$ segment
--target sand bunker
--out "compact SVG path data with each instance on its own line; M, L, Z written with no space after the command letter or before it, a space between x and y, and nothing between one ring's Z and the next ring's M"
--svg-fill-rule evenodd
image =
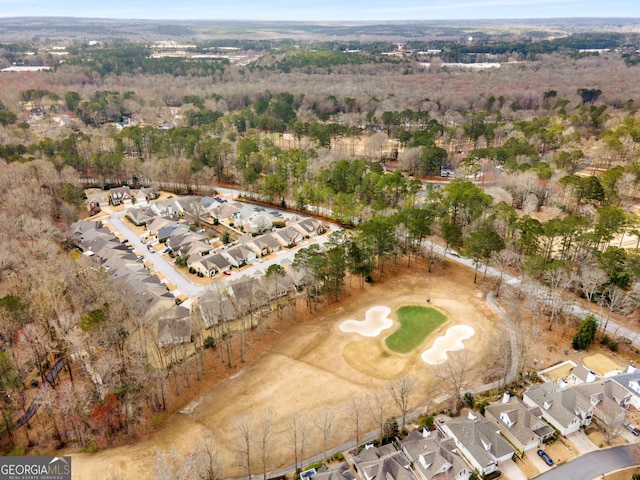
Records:
M376 306L367 310L364 321L350 320L346 320L340 324L340 330L349 333L357 333L366 337L377 337L384 330L390 328L393 324L393 320L387 317L391 311L390 307L382 306Z
M425 351L421 357L424 362L431 365L441 364L447 360L447 351L459 351L464 348L463 341L469 339L475 334L475 330L471 327L466 325L458 325L449 328L443 336L436 338L431 348Z

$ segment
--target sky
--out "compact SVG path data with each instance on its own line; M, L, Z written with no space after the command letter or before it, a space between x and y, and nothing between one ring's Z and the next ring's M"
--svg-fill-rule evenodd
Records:
M31 16L62 16L131 19L230 20L346 21L369 20L381 21L398 20L486 19L596 17L640 18L640 1L634 0L395 0L140 0L0 0L0 17Z

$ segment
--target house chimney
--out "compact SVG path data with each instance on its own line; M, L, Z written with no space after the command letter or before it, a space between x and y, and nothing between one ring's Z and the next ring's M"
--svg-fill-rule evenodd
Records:
M504 392L502 400L503 405L504 404L508 403L510 399L510 395L509 392Z

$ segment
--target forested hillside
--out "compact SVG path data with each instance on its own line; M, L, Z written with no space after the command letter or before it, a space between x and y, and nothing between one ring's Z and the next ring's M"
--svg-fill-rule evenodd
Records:
M408 42L309 42L213 41L198 43L191 58L153 57L154 45L118 41L66 42L64 61L36 41L0 44L0 67L47 65L51 71L0 72L0 236L0 382L4 451L23 452L67 444L91 450L116 444L145 432L158 410L180 407L180 394L200 372L198 345L192 362L174 352L164 366L152 363L146 355L144 313L108 273L94 268L66 242L68 225L88 215L82 191L88 185L104 188L155 185L175 193L197 192L204 186L232 186L253 200L333 219L346 228L324 251L304 250L296 260L310 269L315 300L338 303L347 274L373 283L383 276L385 262L424 256L434 263L441 261L432 247L438 243L476 260L476 277L486 264L523 273L547 286L549 294L542 308L549 329L564 320L560 309L566 295L576 295L598 304L610 315L637 312L640 226L634 213L640 191L640 85L634 34L601 34L548 39L480 37L475 44L458 38ZM241 61L226 55L214 58L197 57L220 47L236 49ZM16 423L36 397L40 403L39 412L23 426ZM499 68L473 69L448 62L499 62ZM64 367L55 381L46 375L61 359ZM417 52L430 49L440 52L427 57ZM81 360L90 357L94 373Z

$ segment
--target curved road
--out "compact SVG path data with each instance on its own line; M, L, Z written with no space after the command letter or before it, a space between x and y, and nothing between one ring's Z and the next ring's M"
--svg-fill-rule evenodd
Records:
M606 332L613 336L627 337L635 347L640 348L640 338L637 332L617 323L611 319L607 321L605 317L573 303L564 306L565 313L573 315L579 318L583 318L591 314L597 319L601 328L607 323ZM533 283L530 279L525 286L521 277L514 276L505 272L502 275L502 282L519 289L530 295L543 299L547 297L548 293L543 287ZM476 268L473 259L462 257L456 253L452 253L448 250L447 258L472 269ZM498 270L492 267L488 267L485 274L489 277L500 278L501 274ZM441 255L444 255L444 247L436 245L433 249ZM482 272L478 271L479 277Z
M176 270L174 265L168 261L159 253L151 253L138 235L134 232L123 222L122 217L126 214L126 210L113 213L109 216L109 223L136 248L145 259L152 263L155 269L160 272L183 293L191 298L198 297L212 287L196 285ZM280 263L285 259L293 262L297 250L301 247L305 247L313 243L324 244L328 239L328 233L316 238L300 242L298 248L285 250L272 255L262 263L246 266L230 277L222 277L216 282L220 285L226 285L230 279L254 274L258 270L265 272L271 264ZM331 223L332 231L338 228Z
M634 460L640 453L633 454L634 445L624 445L586 454L537 476L536 480L574 480L592 479L609 472L638 464L640 460ZM138 236L121 220L126 211L111 214L109 220L116 230L130 241L132 245L180 290L191 298L201 296L209 287L195 285L181 274L161 254L149 252ZM283 251L261 264L245 267L236 276L250 275L259 269L265 271L271 263L279 263L286 258L293 261L296 250ZM495 302L495 292L490 292L487 296L487 302L501 317L509 331L512 355L517 353L515 330L509 318ZM514 287L522 289L543 299L547 293L544 289L531 283L524 288L521 278L503 272L502 281ZM607 332L628 337L639 348L640 342L637 333L609 319ZM565 308L566 312L582 317L593 313L602 326L606 319L577 305L573 304ZM475 265L472 259L462 257L454 252L447 252L447 258L474 270ZM487 385L483 385L470 390L474 393L503 385L503 380ZM269 473L269 478L293 471L292 465ZM517 372L517 362L512 362L507 381L514 379ZM353 447L353 444L344 444L331 449L327 455ZM499 278L502 274L493 267L488 267L485 273L489 276ZM373 440L377 435L377 429L362 436L363 441ZM328 234L313 240L321 244L327 240ZM444 248L436 245L433 250L444 256ZM305 463L320 459L321 455L305 460ZM417 416L422 410L410 413L409 418ZM229 278L221 278L220 282L228 283Z
M630 445L623 445L595 451L580 456L568 462L554 468L533 478L536 480L587 480L600 478L600 476L616 470L638 465L640 461L638 446L634 444Z

